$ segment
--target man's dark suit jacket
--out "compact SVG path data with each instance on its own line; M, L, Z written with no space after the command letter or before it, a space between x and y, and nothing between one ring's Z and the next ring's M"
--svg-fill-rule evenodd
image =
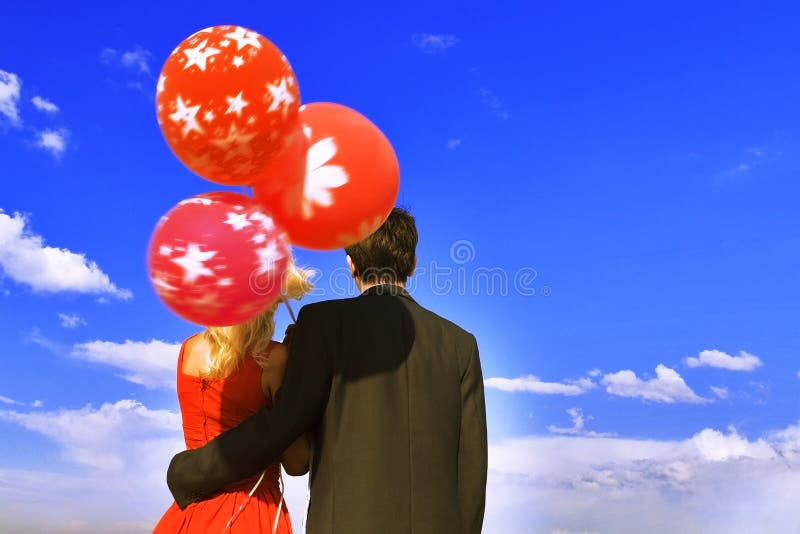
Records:
M307 432L312 443L311 494L306 528L308 534L479 534L482 528L487 472L487 438L483 381L475 336L417 304L404 289L390 284L371 287L359 297L309 304L301 310L292 338L284 381L272 408L265 409L199 449L176 454L169 467L168 484L180 508L205 498L234 481L255 475L276 459L298 437Z

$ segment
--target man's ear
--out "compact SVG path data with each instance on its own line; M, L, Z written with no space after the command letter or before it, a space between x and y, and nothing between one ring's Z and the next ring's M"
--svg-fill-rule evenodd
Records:
M349 255L347 255L346 258L346 262L349 270L352 276L355 278L357 277L355 264L354 263Z

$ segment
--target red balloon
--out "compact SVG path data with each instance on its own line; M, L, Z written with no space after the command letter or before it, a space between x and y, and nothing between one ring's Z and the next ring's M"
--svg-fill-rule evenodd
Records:
M241 323L264 310L279 297L282 277L287 267L290 254L288 240L285 234L255 200L242 194L222 192L198 195L180 202L161 218L151 238L148 254L148 266L151 281L157 294L170 309L187 320L206 326L223 326Z
M253 185L254 194L270 211L276 220L286 231L293 244L312 249L325 250L345 247L364 239L381 225L395 204L399 186L399 168L397 158L389 141L377 127L364 116L346 106L330 103L313 103L300 107L300 126L306 139L305 169L298 165L298 147L302 144L293 145L295 152L290 149L267 168Z
M158 83L156 100L158 121L167 142L177 157L194 172L214 182L229 185L245 185L251 183L255 174L266 166L267 162L283 150L296 126L300 99L298 85L288 60L272 43L254 31L236 26L214 26L200 31L187 38L173 51L164 64Z

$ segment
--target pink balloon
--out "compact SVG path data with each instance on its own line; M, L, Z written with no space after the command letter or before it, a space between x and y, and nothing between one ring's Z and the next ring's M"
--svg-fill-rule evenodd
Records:
M282 277L288 265L290 251L287 237L257 201L245 195L226 192L218 192L199 195L182 201L161 218L152 235L148 253L148 267L151 281L157 294L170 309L186 320L206 326L223 326L241 323L263 311L279 297Z

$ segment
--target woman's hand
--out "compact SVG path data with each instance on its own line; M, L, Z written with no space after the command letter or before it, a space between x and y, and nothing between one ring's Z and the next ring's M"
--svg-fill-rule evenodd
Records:
M292 476L301 476L309 472L309 468L310 448L306 436L302 435L284 451L281 457L281 462L286 473Z

